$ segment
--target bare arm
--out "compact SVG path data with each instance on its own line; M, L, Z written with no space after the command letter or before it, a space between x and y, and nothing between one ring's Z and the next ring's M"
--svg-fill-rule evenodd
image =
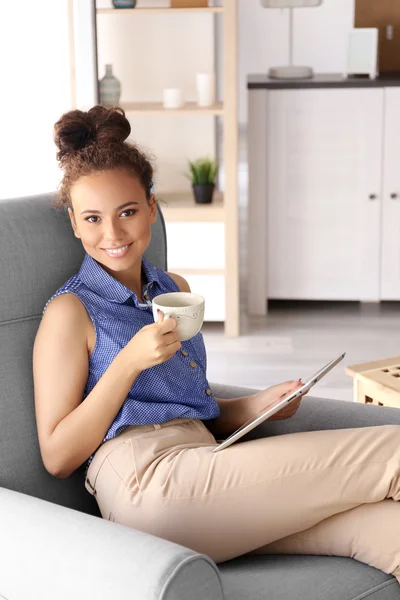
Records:
M69 293L52 300L45 312L35 340L33 359L34 385L36 416L41 454L46 469L56 477L66 478L83 463L98 448L124 401L138 374L130 362L128 352L123 350L118 354L89 395L82 402L84 390L88 376L87 314L79 299Z
M227 435L233 432L245 423L247 414L246 407L248 404L250 396L229 399L215 398L220 410L220 416L214 419L206 421L207 427L213 435Z
M180 291L183 292L191 292L191 290L189 285L187 281L181 276L180 275L169 272L166 273L175 281L175 282L178 286Z
M45 313L35 341L33 361L34 373L35 405L40 448L44 464L48 471L59 478L66 478L81 465L100 445L126 398L137 376L144 370L169 360L181 347L176 330L177 324L175 318L142 327L116 356L87 397L83 401L83 395L88 376L88 314L79 299L69 293L52 300Z

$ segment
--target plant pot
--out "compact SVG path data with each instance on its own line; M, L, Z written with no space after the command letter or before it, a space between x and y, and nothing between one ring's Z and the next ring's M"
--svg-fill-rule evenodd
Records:
M214 189L215 189L215 184L192 184L192 186L194 193L195 202L201 204L207 204L212 202Z
M123 8L134 8L136 5L136 0L113 0L113 4L114 8L119 8L117 9Z

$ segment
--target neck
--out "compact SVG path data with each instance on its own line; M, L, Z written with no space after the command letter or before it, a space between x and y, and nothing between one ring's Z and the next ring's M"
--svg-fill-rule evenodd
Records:
M140 301L142 298L142 289L146 282L146 277L142 265L142 261L141 258L139 263L134 265L129 271L119 272L115 272L103 266L108 273L130 290L137 296Z

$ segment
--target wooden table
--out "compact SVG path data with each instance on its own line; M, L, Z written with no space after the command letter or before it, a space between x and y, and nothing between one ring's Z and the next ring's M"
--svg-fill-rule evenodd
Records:
M381 406L400 407L400 356L367 363L352 365L346 368L346 373L354 377L353 388L353 397L356 402L375 404Z

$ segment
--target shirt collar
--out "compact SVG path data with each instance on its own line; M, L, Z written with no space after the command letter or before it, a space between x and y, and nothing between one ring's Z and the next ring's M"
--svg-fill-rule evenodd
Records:
M137 297L135 293L113 277L95 260L88 254L86 253L79 272L79 276L82 282L90 289L100 296L112 302L122 304L132 297L137 301ZM142 256L142 267L146 281L145 287L149 287L153 283L160 285L157 269L152 265Z

